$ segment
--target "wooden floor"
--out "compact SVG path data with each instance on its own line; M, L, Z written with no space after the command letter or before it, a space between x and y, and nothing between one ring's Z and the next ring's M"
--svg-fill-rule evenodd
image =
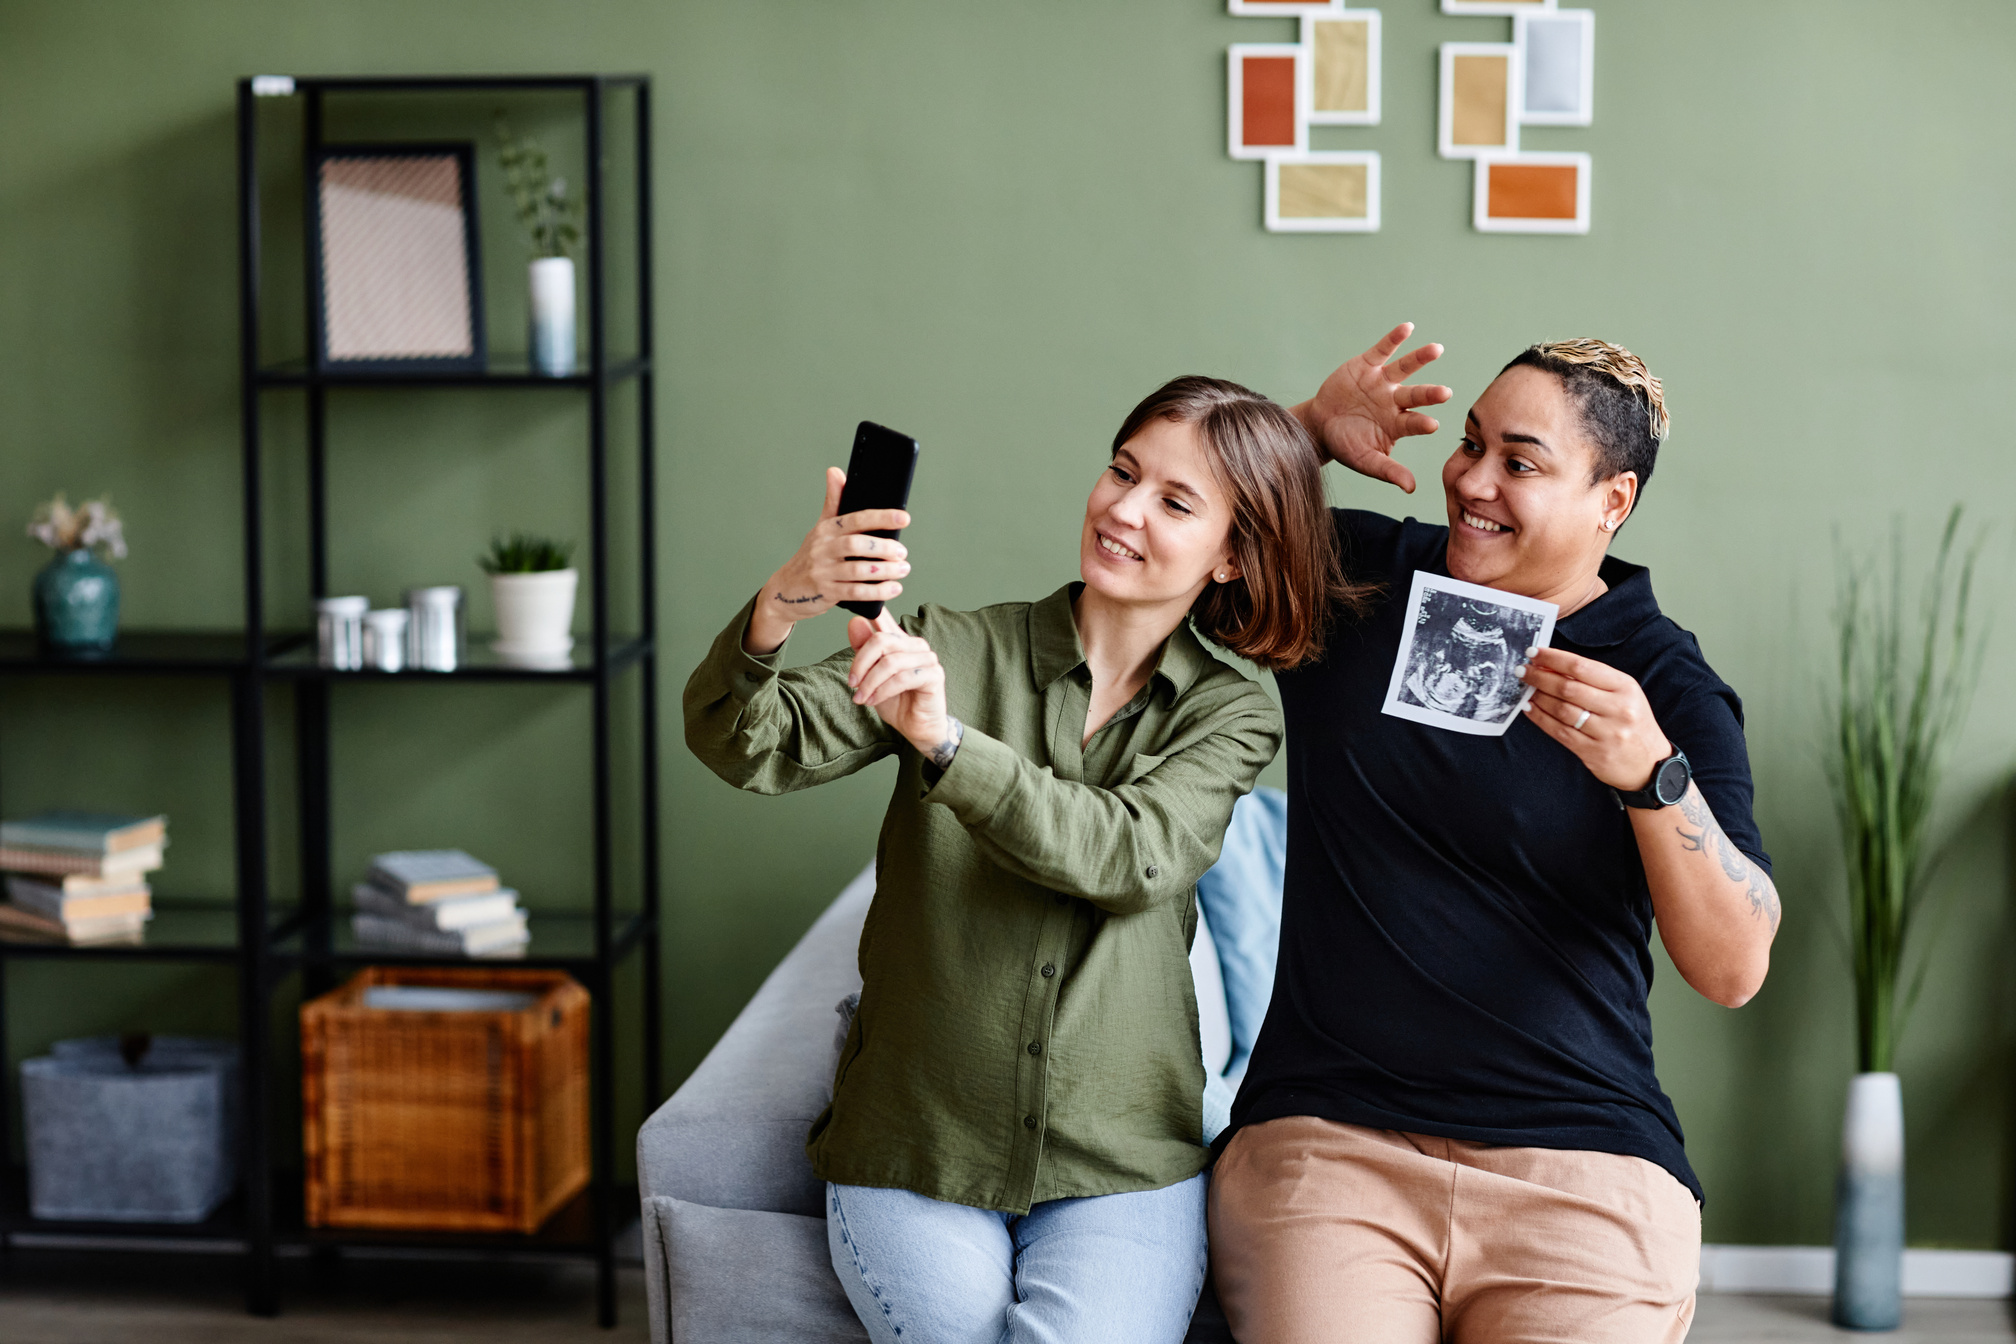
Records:
M19 1249L0 1256L0 1342L20 1344L462 1344L639 1344L647 1338L641 1269L627 1265L621 1273L621 1325L607 1333L592 1324L593 1268L573 1262L491 1262L448 1260L347 1260L330 1268L302 1260L282 1261L285 1312L276 1319L256 1319L243 1314L235 1259L226 1255L131 1255ZM1691 1338L1694 1344L1757 1344L1854 1338L1829 1326L1824 1298L1704 1295ZM2016 1339L2007 1302L1915 1299L1907 1302L1904 1329L1894 1335L1863 1337L1892 1344L2005 1344Z
M642 1270L632 1265L621 1269L618 1329L603 1332L593 1324L594 1267L574 1261L348 1260L326 1267L301 1259L282 1260L283 1314L271 1320L245 1315L236 1257L204 1254L138 1255L17 1249L0 1256L0 1344L350 1344L460 1344L640 1344L648 1338Z
M1802 1341L1862 1339L1879 1344L2001 1344L2016 1339L2008 1300L1906 1299L1902 1329L1894 1333L1874 1334L1836 1330L1828 1321L1829 1300L1821 1297L1774 1297L1743 1295L1702 1295L1689 1344L1761 1344L1766 1341Z

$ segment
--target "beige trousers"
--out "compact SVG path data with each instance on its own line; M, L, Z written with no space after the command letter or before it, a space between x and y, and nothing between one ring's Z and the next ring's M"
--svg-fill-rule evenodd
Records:
M1289 1117L1238 1131L1212 1172L1209 1203L1210 1259L1217 1295L1241 1344L1678 1344L1691 1325L1699 1264L1699 1208L1689 1191L1668 1171L1641 1158L1597 1152L1504 1147L1353 1126L1310 1117Z

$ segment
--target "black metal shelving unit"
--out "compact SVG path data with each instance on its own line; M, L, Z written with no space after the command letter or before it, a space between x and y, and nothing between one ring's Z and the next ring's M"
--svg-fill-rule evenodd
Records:
M650 82L644 75L298 78L280 93L303 101L302 163L320 146L326 97L531 92L579 96L585 133L585 368L564 377L534 373L523 356L495 355L482 370L353 374L320 372L305 361L263 363L259 103L273 88L241 79L237 93L245 629L231 632L126 631L112 656L87 662L47 656L29 632L0 630L0 676L213 677L227 686L231 705L236 895L185 902L163 895L144 945L105 948L0 942L0 1068L4 1068L5 964L15 958L73 957L224 964L237 972L244 1094L240 1191L210 1219L198 1225L46 1223L29 1216L22 1172L0 1169L0 1234L49 1233L75 1238L192 1238L237 1242L245 1251L247 1308L258 1315L279 1310L274 1261L279 1248L408 1247L591 1257L597 1266L597 1314L604 1327L616 1323L615 1238L635 1208L616 1184L614 972L631 956L642 957L641 1076L646 1107L660 1099L660 970L651 267ZM534 914L527 966L567 970L591 993L591 1182L535 1234L394 1233L306 1227L299 1188L281 1183L272 1140L275 1042L269 1027L273 993L293 974L311 996L361 965L467 964L466 959L405 956L357 948L335 917L331 852L331 697L356 681L433 687L414 696L452 694L455 684L511 682L578 688L591 697L593 907L579 914ZM318 666L310 635L267 628L262 424L268 392L305 393L309 598L327 596L327 428L330 395L428 387L586 396L589 547L585 588L592 627L567 666L547 671L508 666L474 648L454 672L337 671ZM635 350L611 350L608 278L610 96L627 95L634 120ZM266 693L280 688L292 693L300 875L298 904L280 907L270 898ZM636 630L612 625L611 566L633 558L614 555L610 493L612 392L633 383L636 391ZM640 680L641 722L637 890L618 899L612 706L620 678ZM9 1118L0 1106L0 1153L8 1152Z

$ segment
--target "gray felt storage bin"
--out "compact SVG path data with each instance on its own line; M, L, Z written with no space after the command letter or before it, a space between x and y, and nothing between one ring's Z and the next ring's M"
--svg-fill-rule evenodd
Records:
M181 1223L202 1222L235 1186L239 1058L232 1042L164 1036L156 1039L136 1067L127 1065L114 1038L56 1042L49 1056L23 1061L21 1074L32 1214L43 1219Z

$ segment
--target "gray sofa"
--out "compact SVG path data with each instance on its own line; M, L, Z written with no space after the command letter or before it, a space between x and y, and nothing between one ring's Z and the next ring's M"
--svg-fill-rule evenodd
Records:
M856 963L858 940L873 888L872 870L848 885L774 971L699 1067L639 1131L637 1153L652 1344L754 1344L773 1341L863 1341L867 1338L830 1267L823 1214L823 1189L802 1149L810 1124L829 1102L838 1002L861 988ZM1215 1049L1221 1066L1229 1048L1223 991L1212 941L1201 926L1194 955L1207 1068ZM1191 1341L1229 1341L1231 1337L1208 1287L1188 1335Z

